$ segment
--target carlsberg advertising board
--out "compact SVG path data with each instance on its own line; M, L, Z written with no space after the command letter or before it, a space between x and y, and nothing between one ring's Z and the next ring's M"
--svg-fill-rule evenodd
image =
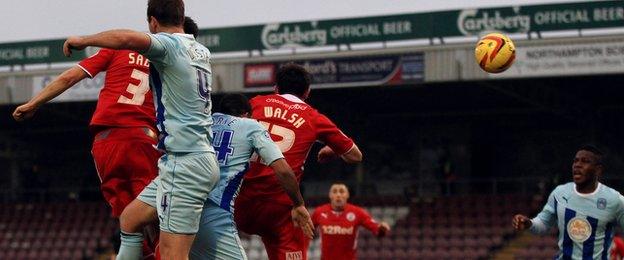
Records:
M615 1L594 1L559 4L515 6L497 8L471 9L356 18L280 23L205 29L200 30L197 40L216 53L225 52L280 49L364 43L480 35L485 32L498 31L509 33L521 33L579 29L593 29L619 27L624 27L624 1ZM71 61L61 55L62 39L47 41L0 44L0 65L59 62Z

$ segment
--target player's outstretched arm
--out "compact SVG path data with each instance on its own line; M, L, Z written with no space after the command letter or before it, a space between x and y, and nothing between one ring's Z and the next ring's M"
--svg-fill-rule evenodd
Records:
M70 37L64 42L63 51L66 57L71 56L73 50L82 50L89 46L92 46L119 50L123 49L132 50L139 52L147 50L150 47L151 41L150 37L146 34L141 32L131 30L120 29L116 30L111 30L88 36L78 36Z
M378 237L383 237L390 232L391 229L388 223L384 222L382 222L379 224L378 233Z
M523 215L519 214L518 214L514 216L512 220L512 225L516 231L522 231L527 229L531 227L532 225L532 220L527 217Z
M363 158L363 155L355 143L352 148L344 154L339 157L347 163L355 164L361 162ZM328 146L324 146L319 152L317 156L317 160L321 163L325 163L339 156Z
M23 121L32 118L39 107L61 94L81 80L89 76L80 67L75 66L65 71L51 82L39 93L28 102L16 108L12 115L16 121Z
M285 159L281 158L271 163L270 166L274 171L279 182L293 202L295 206L291 212L292 218L296 226L298 226L303 229L304 233L309 239L313 239L313 232L314 226L308 211L305 207L302 195L301 195L297 180L292 169L288 164Z

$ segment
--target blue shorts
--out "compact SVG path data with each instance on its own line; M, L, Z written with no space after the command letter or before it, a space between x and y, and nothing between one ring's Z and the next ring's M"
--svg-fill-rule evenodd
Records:
M214 153L208 152L202 152L198 153L187 153L183 154L169 153L162 156L158 162L159 174L157 184L155 203L160 223L160 230L166 232L176 234L195 234L198 230L202 209L210 191L214 188L220 177L218 164ZM142 193L139 198L146 196ZM148 188L153 186L151 183Z
M242 246L234 220L232 213L221 208L212 201L207 200L203 208L199 230L196 236L189 255L190 259L199 259L203 260L208 259L248 259Z

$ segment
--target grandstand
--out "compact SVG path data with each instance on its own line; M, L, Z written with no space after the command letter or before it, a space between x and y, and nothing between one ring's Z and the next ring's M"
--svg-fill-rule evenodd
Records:
M304 64L315 77L310 103L327 115L359 143L364 154L364 163L355 166L338 163L320 164L311 158L307 163L302 188L309 209L326 202L329 185L336 180L347 182L352 189L352 203L365 207L375 218L391 223L392 231L388 237L378 239L362 229L358 238L358 259L551 259L558 252L555 229L546 237L514 232L511 226L512 215L519 213L533 216L540 211L549 193L556 185L570 181L571 160L578 146L588 142L600 144L608 153L606 173L601 182L620 191L624 188L624 179L619 173L624 171L624 89L619 86L624 80L624 18L614 16L612 21L593 20L585 23L532 24L532 28L456 28L458 16L472 10L449 11L329 20L319 24L318 31L325 24L345 28L363 20L393 29L397 34L365 38L331 38L323 43L305 42L269 42L269 46L259 45L261 35L248 35L252 46L228 45L241 27L201 29L199 39L213 49L214 93L215 103L226 93L242 92L250 96L270 91L275 67L290 61ZM74 62L51 55L41 59L7 60L0 54L0 251L0 259L104 259L112 250L110 239L117 225L101 196L90 150L92 138L87 129L102 79L86 80L55 102L42 107L34 119L24 123L17 123L9 116L15 107L31 98L51 79ZM483 73L474 61L474 44L480 35L493 30L508 33L517 45L517 62L507 71L499 75ZM588 1L583 3L522 6L514 14L536 20L540 12L563 12L572 9L590 14L624 11L623 1ZM250 259L267 259L259 237L241 234L243 245ZM25 51L33 46L45 46L56 52L58 41L0 43L0 51ZM473 17L498 14L507 15L516 9L509 7L478 9ZM273 33L283 33L295 27L313 31L309 22L281 23ZM314 239L308 253L310 259L320 259L320 240ZM397 35L409 24L416 30L418 21L427 21L422 31ZM443 20L438 27L430 25L433 16ZM320 149L318 145L311 152L312 156ZM249 27L263 29L264 24Z

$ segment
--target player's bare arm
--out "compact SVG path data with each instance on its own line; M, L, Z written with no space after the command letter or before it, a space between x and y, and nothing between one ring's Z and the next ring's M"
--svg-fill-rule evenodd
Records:
M353 148L348 151L344 154L339 156L328 146L323 147L319 152L317 156L317 160L321 163L325 163L335 158L340 157L344 162L352 164L358 163L362 161L363 156L359 148L354 144Z
M150 37L146 33L131 30L121 29L116 30L111 30L88 36L77 36L69 37L65 42L63 48L64 55L68 57L72 55L72 50L82 50L89 46L93 46L118 50L126 49L140 52L146 50L150 47L151 41Z
M288 164L284 158L277 160L270 164L270 166L275 172L277 178L280 183L286 192L293 202L294 206L296 207L304 205L303 199L299 189L298 183L294 174L291 168Z
M514 228L516 231L520 231L525 230L531 227L532 225L531 219L523 215L518 214L513 217L512 224Z
M292 169L288 164L284 158L277 160L270 164L270 166L274 171L279 182L293 202L294 206L291 213L293 220L297 226L301 227L308 238L312 239L314 226L309 213L305 207L303 198L300 192L298 183Z
M65 91L73 86L78 82L88 76L87 73L77 66L75 66L65 71L50 83L38 94L26 103L16 108L12 115L16 121L23 121L32 118L39 107L61 94Z

